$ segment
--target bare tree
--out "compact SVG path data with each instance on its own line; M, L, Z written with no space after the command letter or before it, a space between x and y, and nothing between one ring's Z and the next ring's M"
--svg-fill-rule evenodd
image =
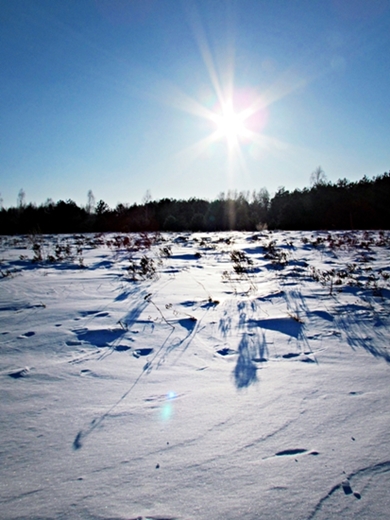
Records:
M148 204L152 199L151 191L148 188L144 196L142 201L144 205Z
M25 201L26 195L24 190L22 189L20 189L18 194L17 201L17 207L19 208L23 208L25 205Z
M93 213L94 212L95 204L95 197L92 191L93 190L89 190L87 194L87 198L88 200L86 209L89 214Z
M318 185L322 185L326 183L327 179L326 175L324 171L321 166L319 166L311 173L310 178L310 185L314 187Z

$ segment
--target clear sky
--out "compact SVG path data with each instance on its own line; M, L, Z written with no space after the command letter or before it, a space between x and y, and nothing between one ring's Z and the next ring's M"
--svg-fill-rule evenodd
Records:
M390 171L390 0L0 0L0 192L5 207L15 206L20 188L26 192L26 203L71 199L85 206L89 189L112 208L118 203L142 202L148 189L153 199L198 197L213 200L223 190L254 191L266 186L272 195L281 185L290 190L309 186L311 172L320 164L331 182L343 177L352 181Z

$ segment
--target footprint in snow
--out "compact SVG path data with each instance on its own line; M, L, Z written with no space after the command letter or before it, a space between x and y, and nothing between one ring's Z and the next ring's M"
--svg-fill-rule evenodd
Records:
M348 479L345 479L341 484L343 490L345 495L349 495L353 494L357 499L360 499L361 497L360 493L354 492L353 491L350 483Z
M20 336L20 337L25 338L27 338L35 335L36 333L33 331L29 331L25 333Z
M334 497L339 490L349 497L353 497L359 500L362 499L361 494L353 490L351 482L353 478L360 487L367 490L376 488L375 489L377 496L385 496L388 491L388 480L387 476L390 470L390 460L386 460L369 466L358 469L353 473L347 476L340 482L336 484L327 492L324 495L317 503L313 509L311 514L306 518L310 519L314 519L323 506L327 503L334 505Z
M27 376L29 372L29 368L27 367L13 371L8 374L8 376L14 379L17 379L22 378Z
M131 347L126 345L116 345L114 349L119 352L122 352L127 351L131 349Z
M134 351L133 354L134 357L138 358L142 356L146 356L152 353L153 352L153 348L142 348Z
M234 350L226 347L218 350L217 349L217 353L221 355L222 356L226 356L230 355L237 354L237 351Z
M291 456L305 453L308 451L305 449L298 448L296 449L288 449L280 451L275 454L275 456Z
M306 450L308 449L298 448L290 448L292 449L287 449L276 452L274 456L272 457L267 457L269 458L278 457L293 456L306 454L310 455L315 456L319 455L319 452L313 450L311 451Z
M343 490L346 495L349 495L353 493L352 489L350 485L350 483L347 479L343 481L341 485Z

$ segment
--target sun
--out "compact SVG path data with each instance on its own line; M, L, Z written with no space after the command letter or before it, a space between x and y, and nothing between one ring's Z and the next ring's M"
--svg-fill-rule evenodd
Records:
M220 111L213 113L211 119L216 125L216 138L225 138L229 144L237 143L241 139L247 136L248 130L245 125L245 117L243 112L237 112L234 110L233 103L229 101L229 102L223 104Z

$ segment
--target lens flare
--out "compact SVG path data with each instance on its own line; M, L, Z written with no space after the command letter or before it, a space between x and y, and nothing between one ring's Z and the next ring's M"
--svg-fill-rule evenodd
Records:
M173 391L169 391L167 395L167 399L170 400L175 399L177 397L175 392Z
M165 401L160 409L160 416L162 421L164 422L168 422L173 416L174 412L174 408L173 401L177 398L177 394L173 391L172 390L167 393L165 397Z
M161 409L161 418L163 422L167 422L168 421L172 418L173 412L173 407L172 403L164 403L163 407Z

